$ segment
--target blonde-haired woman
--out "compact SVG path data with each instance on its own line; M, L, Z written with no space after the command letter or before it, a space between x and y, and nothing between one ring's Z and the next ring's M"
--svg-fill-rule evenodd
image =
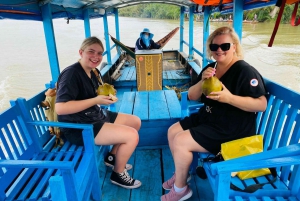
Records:
M189 100L196 100L200 99L204 106L199 109L198 113L193 114L174 124L168 129L168 136L169 146L173 156L175 165L175 173L170 179L163 183L163 188L171 191L167 194L161 197L161 201L169 201L186 200L192 196L192 192L186 183L190 178L188 172L193 157L192 152L210 152L217 155L221 148L221 143L244 137L250 136L255 134L256 122L256 112L263 111L266 109L267 102L265 97L266 93L264 82L262 77L256 69L244 61L242 50L238 37L233 28L225 26L216 29L209 37L207 43L207 49L209 57L215 58L215 62L209 64L202 70L197 79L196 84L189 88L188 93ZM222 83L222 91L212 93L206 96L202 92L202 84L204 80L215 75Z
M105 164L109 166L114 167L110 179L112 183L130 189L141 186L141 182L130 177L127 172L132 166L126 163L137 146L139 139L138 131L141 125L141 120L136 116L126 114L111 112L110 111L104 112L99 105L110 105L118 100L112 100L109 96L97 95L97 91L99 84L96 75L93 71L101 63L104 50L102 42L96 37L90 37L84 40L79 50L80 60L63 70L60 74L57 84L57 95L55 107L58 117L58 121L62 122L85 123L89 123L93 124L94 135L95 139L95 144L100 145L114 145L113 150L105 157ZM83 145L82 130L76 129L71 129L61 128L62 131L67 140L76 145Z

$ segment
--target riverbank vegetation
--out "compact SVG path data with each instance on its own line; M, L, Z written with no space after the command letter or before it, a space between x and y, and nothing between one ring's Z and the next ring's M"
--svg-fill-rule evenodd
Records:
M149 18L160 19L167 19L178 20L180 13L180 7L173 5L154 3L148 4L141 4L120 9L119 14L120 16L133 17ZM273 10L274 6L270 6L268 7L260 8L247 11L244 11L244 20L255 20L255 14L256 16L256 20L260 22L268 22L275 21L277 15L273 18L268 14ZM281 23L289 23L291 18L294 7L294 5L286 5L284 11L281 21ZM216 12L211 15L211 19L230 19L231 13L225 14L221 14L220 12ZM202 20L203 16L195 13L194 19L198 21ZM299 8L297 16L300 16L300 10ZM188 13L185 17L188 18Z

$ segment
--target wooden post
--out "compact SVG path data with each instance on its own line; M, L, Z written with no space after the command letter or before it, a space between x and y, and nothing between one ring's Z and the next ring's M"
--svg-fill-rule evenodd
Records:
M46 42L48 54L48 58L49 60L51 73L52 77L52 81L56 82L60 73L59 63L58 60L56 44L55 39L54 30L52 20L52 16L51 7L49 3L48 3L40 7L41 8L43 21L44 31Z

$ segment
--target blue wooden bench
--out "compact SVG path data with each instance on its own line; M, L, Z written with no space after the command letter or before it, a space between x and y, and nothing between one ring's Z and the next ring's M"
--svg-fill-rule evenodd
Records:
M141 128L139 132L139 147L143 146L146 147L151 146L168 145L167 134L168 128L174 123L180 120L181 116L180 107L180 103L174 90L163 90L161 91L146 91L128 92L124 92L120 105L119 109L116 110L120 112L129 114L133 114L141 118L142 124Z
M97 151L94 142L92 125L82 124L76 124L53 122L46 122L43 109L39 106L40 102L45 99L44 91L27 101L21 98L11 102L11 107L0 115L0 137L1 141L0 146L0 200L41 200L64 201L68 200L77 201L94 199L95 200L101 200L102 195L99 177L99 173L96 156L97 153L104 152L105 148L99 147ZM66 141L62 147L55 147L55 136L50 135L48 128L50 126L65 127L83 129L84 146L75 146Z
M300 146L299 142L300 134L300 94L292 91L266 79L265 79L268 95L268 103L266 111L258 113L257 120L257 133L264 135L264 152L227 161L215 163L207 162L201 163L202 159L206 158L209 154L199 154L200 162L204 168L214 193L214 201L221 201L231 200L240 201L300 201L300 172L299 168L300 160ZM248 193L237 191L230 189L230 183L231 183L243 190L248 186L255 184L260 184L267 183L275 178L271 175L263 176L251 179L241 180L237 177L231 177L231 172L263 168L270 168L275 166L278 177L276 181L272 184L269 183L262 186L262 188L252 193ZM201 104L191 107L188 106L187 95L187 91L182 94L182 115L184 116L196 111L195 108L203 106Z

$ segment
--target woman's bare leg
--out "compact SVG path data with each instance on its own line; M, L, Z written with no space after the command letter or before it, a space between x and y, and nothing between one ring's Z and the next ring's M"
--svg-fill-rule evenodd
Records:
M124 171L124 168L126 164L136 147L138 143L139 139L138 132L133 128L128 126L122 125L113 124L109 123L105 123L95 138L95 144L100 145L105 145L118 144L119 146L116 153L116 160L114 168L114 171L120 173Z
M173 143L175 136L179 133L183 131L183 130L179 122L176 122L178 123L174 123L170 128L169 126L168 133L168 140L169 146L173 157Z
M180 188L181 188L187 185L186 184L189 168L191 164L193 159L193 155L192 153L193 151L200 152L207 152L207 150L201 146L195 141L191 135L189 130L186 130L179 133L174 137L173 142L173 155L175 166L175 175L176 173L175 185Z
M136 116L127 114L119 113L114 123L115 124L124 125L129 126L139 131L139 130L141 126L141 120ZM119 146L117 143L115 146L114 144L110 152L110 153L116 155L117 151L119 147Z

